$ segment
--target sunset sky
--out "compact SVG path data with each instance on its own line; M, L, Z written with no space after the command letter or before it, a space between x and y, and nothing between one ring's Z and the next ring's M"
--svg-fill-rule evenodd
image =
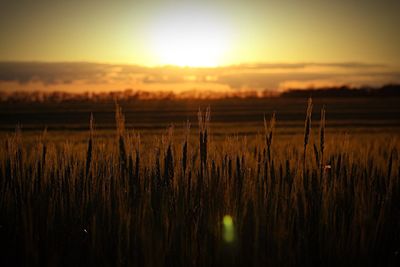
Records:
M160 0L146 1L105 1L3 0L0 4L0 62L32 62L62 63L85 62L106 64L110 73L118 72L119 67L129 65L142 66L141 71L135 70L135 75L142 74L141 80L119 80L122 87L140 87L139 83L151 73L169 80L171 73L167 74L162 69L169 65L210 68L201 80L219 84L222 71L224 76L239 75L247 87L255 87L247 82L250 73L259 84L255 88L278 88L291 82L304 81L304 73L313 73L307 81L321 83L375 84L399 81L400 53L399 15L400 1L351 1L347 0L327 1L207 1L164 1ZM10 83L17 82L21 88L21 69L10 73L9 67L3 63L0 68L0 88L18 88ZM198 71L180 71L173 74L198 83ZM40 81L43 77L37 74L37 65L25 64L22 68L33 75L31 80ZM346 73L347 79L332 80L338 74ZM53 68L46 65L46 74L54 72ZM53 80L61 80L65 72L51 74L61 76ZM329 79L325 76L320 74L329 73ZM112 80L107 79L111 89ZM297 77L293 78L293 73L297 73ZM349 75L354 74L354 81ZM259 83L264 78L265 84ZM275 76L270 73L280 73Z

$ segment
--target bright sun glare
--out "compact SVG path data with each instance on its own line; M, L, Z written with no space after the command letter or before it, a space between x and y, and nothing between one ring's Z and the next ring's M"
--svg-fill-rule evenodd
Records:
M191 8L186 8L181 10L175 10L157 18L157 22L152 30L152 50L157 61L161 64L196 67L210 67L222 64L228 48L229 40L228 27L223 23L222 18L218 18L203 10Z

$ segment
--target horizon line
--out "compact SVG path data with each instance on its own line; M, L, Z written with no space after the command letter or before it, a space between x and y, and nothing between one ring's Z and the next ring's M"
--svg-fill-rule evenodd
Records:
M266 68L277 68L300 67L310 66L353 67L383 67L387 68L394 67L400 67L396 65L381 62L353 61L352 60L348 61L257 61L251 62L251 61L232 64L224 64L213 66L184 66L171 64L155 65L149 65L136 63L118 62L95 61L85 60L13 60L0 60L0 64L8 63L9 64L81 64L85 64L119 66L134 66L146 68L165 68L194 69L209 69L232 68L256 68L262 66Z

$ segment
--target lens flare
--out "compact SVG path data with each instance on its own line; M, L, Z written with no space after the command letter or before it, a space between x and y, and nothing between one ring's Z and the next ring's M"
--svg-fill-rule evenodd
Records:
M235 237L233 220L231 216L229 215L225 215L223 218L223 238L225 242L230 243L234 241Z

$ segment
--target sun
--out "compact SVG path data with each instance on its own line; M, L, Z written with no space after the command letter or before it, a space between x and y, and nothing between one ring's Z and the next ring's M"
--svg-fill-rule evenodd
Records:
M211 67L219 65L224 62L224 58L229 48L229 29L223 21L221 17L213 16L212 14L200 9L186 9L177 10L161 16L157 18L157 22L151 31L151 49L156 62L162 65L171 65L197 67Z

